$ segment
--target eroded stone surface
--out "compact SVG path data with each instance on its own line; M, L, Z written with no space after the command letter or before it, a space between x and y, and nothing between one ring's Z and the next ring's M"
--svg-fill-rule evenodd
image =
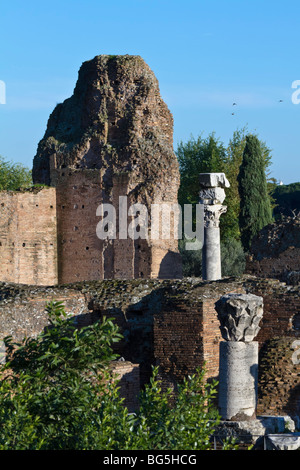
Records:
M199 176L199 183L201 187L206 187L210 188L217 187L225 188L230 187L230 184L226 177L224 173L201 173Z
M78 80L72 96L56 106L49 119L46 132L38 147L33 166L33 179L35 183L52 184L51 170L68 168L77 169L98 169L102 171L104 185L108 188L112 186L113 174L124 173L134 176L135 188L139 185L148 186L148 193L155 191L153 186L172 181L175 186L179 183L178 163L173 150L173 118L167 106L161 98L158 82L153 72L140 56L120 56L100 55L89 61L83 63L79 71Z
M219 405L220 413L223 419L238 421L251 420L255 418L257 396L258 364L258 342L228 341L220 342L219 392Z
M268 435L266 440L267 442L267 450L298 450L300 447L300 433L285 433L287 434L272 435Z
M222 204L226 197L224 189L222 188L216 187L218 188L207 188L200 190L199 195L199 202L205 204Z
M223 338L227 341L243 341L248 342L253 340L260 330L259 323L263 315L263 298L252 294L236 294L234 293L223 296L215 305L221 326L220 327Z
M58 270L59 283L104 279L159 278L182 278L181 257L179 253L176 222L171 226L169 238L149 239L151 206L155 204L177 204L177 196L180 180L178 161L173 149L173 117L160 94L158 81L150 68L141 57L128 55L120 56L101 55L83 63L79 71L78 80L72 96L56 106L49 119L45 135L39 144L33 164L33 183L41 183L56 187L57 196ZM120 237L120 199L126 197L127 209L136 204L143 204L149 215L149 225L145 227L146 237L131 237L127 230L133 221L133 216L124 212L125 236ZM96 234L96 228L100 221L101 211L97 214L98 206L108 204L115 210L116 218L114 239ZM161 226L164 216L160 215Z

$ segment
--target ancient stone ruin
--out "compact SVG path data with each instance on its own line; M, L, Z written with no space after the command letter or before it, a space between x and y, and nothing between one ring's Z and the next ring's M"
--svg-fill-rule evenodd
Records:
M300 255L300 215L293 217L285 217L281 220L268 225L261 230L253 239L251 247L251 251L247 259L246 266L246 272L261 277L270 278L274 278L292 285L300 285L300 265L299 261Z
M21 191L0 193L0 362L3 358L1 340L9 334L18 342L25 336L35 338L48 324L44 303L53 300L61 300L78 329L108 316L118 325L124 339L114 347L123 360L114 362L111 367L121 378L121 392L131 412L137 407L140 387L149 382L153 366L158 365L163 388L171 388L205 364L207 381L219 379L219 402L222 418L235 429L261 435L267 431L283 430L287 421L300 424L300 392L299 385L300 363L300 300L297 274L299 267L299 222L291 221L281 229L269 225L255 238L247 266L248 274L238 278L222 278L221 267L219 218L227 209L223 204L229 183L223 173L199 174L199 203L204 213L203 279L182 279L175 215L170 215L172 220L170 237L152 238L150 225L146 225L148 237L129 237L128 230L136 220L141 221L143 208L149 213L154 206L176 206L179 183L178 163L173 150L173 122L171 114L161 97L157 80L145 62L138 56L96 56L81 66L73 95L54 109L34 159L33 178L41 186ZM103 222L112 206L115 212L115 234L109 218L106 228ZM102 238L98 236L98 225L108 234Z
M219 391L219 405L222 418L226 420L241 420L254 419L256 415L257 399L258 369L258 341L253 341L260 329L259 324L263 315L263 298L252 294L233 294L231 293L221 297L215 306L218 314L222 336L225 341L220 342L220 355L219 378L220 382Z
M228 188L230 185L224 173L203 173L199 175L200 190L199 195L199 203L204 205L204 234L202 258L202 277L206 280L216 280L221 279L222 275L221 268L221 259L220 236L219 220L221 215L226 212L227 208L222 205L225 198L225 192L224 188Z
M40 142L33 164L33 179L35 184L46 185L50 187L28 192L10 193L2 192L0 198L1 221L0 226L1 253L0 280L28 284L49 285L87 280L145 278L181 278L181 263L174 226L168 239L135 238L128 236L127 229L138 214L137 209L131 214L128 209L135 204L141 204L150 212L152 204L176 204L180 179L177 159L173 150L173 117L161 97L157 78L140 56L114 56L102 55L82 64L73 95L55 108L50 117L44 137ZM107 213L105 203L114 211L116 224L115 237L99 237L95 230Z

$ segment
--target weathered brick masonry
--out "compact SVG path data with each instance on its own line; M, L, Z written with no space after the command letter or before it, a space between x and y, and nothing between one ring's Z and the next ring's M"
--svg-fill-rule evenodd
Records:
M299 414L300 394L299 390L300 374L299 366L294 365L290 362L292 341L300 337L299 321L300 311L299 286L288 286L278 281L246 276L238 279L232 278L214 282L204 282L199 279L185 279L181 281L137 280L108 280L100 282L84 282L55 288L20 286L2 284L0 290L0 337L10 334L19 340L24 334L34 335L48 323L44 311L44 303L50 299L59 299L65 301L67 311L74 315L78 326L89 324L99 319L104 315L114 318L115 322L119 325L124 338L116 347L117 352L124 358L131 372L124 370L123 379L123 389L129 404L136 400L136 383L131 381L139 368L139 379L141 387L149 380L152 365L158 365L164 386L173 386L206 361L207 379L218 378L219 344L221 337L214 304L223 294L231 292L248 292L264 296L264 315L257 338L260 346L260 373L258 410L259 414ZM276 364L278 353L274 343L280 337L286 347L280 348L281 359L278 363L278 370ZM116 365L121 371L123 360ZM276 386L284 381L284 387Z
M281 222L277 222L270 224L265 227L254 237L251 248L251 252L246 261L246 272L257 277L272 278L293 284L295 279L299 283L300 261L300 218L299 217L286 217ZM293 276L294 280L290 275L299 272L297 277Z
M10 191L0 191L0 281L38 285L55 285L58 281L57 256L56 192L54 188L40 189L36 188L31 190L14 192Z
M276 280L254 278L250 283L249 290L256 295L261 295L264 300L264 314L261 323L261 329L256 338L260 345L259 358L259 391L258 413L300 415L300 364L294 364L291 359L294 352L293 342L300 339L300 286L289 286Z
M150 236L152 204L177 205L177 195L180 182L179 164L173 149L173 117L160 95L158 82L153 72L140 56L114 56L102 55L83 63L79 70L77 82L72 96L56 106L49 118L44 136L40 142L33 163L33 179L35 184L46 184L56 189L56 225L49 219L49 231L57 230L57 284L92 280L149 278L172 279L182 277L181 257L178 250L178 239L174 236L177 225L173 225L167 238L160 236L156 239ZM116 233L108 239L97 235L96 229L105 215L96 211L103 204L109 204L115 212L116 217L114 226ZM149 218L146 222L146 237L134 238L125 231L138 217L140 210L134 208L131 214L127 212L135 203L145 207ZM24 283L39 284L31 281L29 265L22 277ZM127 215L120 211L119 198L126 198ZM127 225L124 232L120 227L120 212ZM0 270L0 279L18 283L17 277L3 278ZM3 233L7 231L6 220L4 216Z

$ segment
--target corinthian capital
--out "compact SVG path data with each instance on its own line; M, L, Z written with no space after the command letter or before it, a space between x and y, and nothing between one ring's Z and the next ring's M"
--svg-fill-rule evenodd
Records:
M227 211L227 206L224 206L220 204L215 204L213 205L204 205L204 227L208 228L210 227L214 227L219 228L220 216Z
M222 296L219 301L216 302L215 306L221 326L220 326L222 337L227 341L240 341L251 342L260 330L259 323L263 315L263 298L252 294L238 294L235 293Z

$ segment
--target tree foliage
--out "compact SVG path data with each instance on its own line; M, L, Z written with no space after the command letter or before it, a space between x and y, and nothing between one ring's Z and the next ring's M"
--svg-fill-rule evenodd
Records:
M178 196L179 204L197 204L199 200L199 173L206 172L224 172L230 183L230 188L226 188L226 196L225 203L227 207L227 212L220 218L221 236L222 241L233 238L239 241L240 237L239 215L240 211L240 196L238 186L238 176L246 141L247 129L243 128L235 131L227 146L215 137L215 133L210 134L207 138L203 138L201 134L196 140L193 136L185 143L181 142L178 146L176 153L178 158L180 171L181 181ZM269 171L271 163L271 151L263 141L260 141L264 162L267 180L270 179ZM269 192L274 187L270 185Z
M135 414L129 413L119 394L118 381L111 375L109 363L117 358L113 351L113 344L120 340L121 336L118 329L111 320L105 318L88 327L77 329L72 318L66 318L63 305L59 302L54 302L47 305L50 325L36 338L26 338L20 343L14 343L9 336L5 340L7 351L7 363L1 367L0 392L0 450L138 450L173 449L194 450L210 448L210 438L219 419L219 415L212 406L212 400L216 392L216 382L209 385L204 382L204 370L199 370L178 386L178 392L175 397L171 390L163 391L158 375L158 368L154 369L152 379L141 394L140 407ZM224 448L231 448L227 443Z
M245 272L246 258L243 247L240 240L237 240L233 238L229 238L221 241L221 257L222 275L223 277L234 276L240 276ZM179 249L182 257L183 271L183 277L202 277L202 250L185 250L185 240L179 240Z
M20 188L28 187L32 186L32 181L31 170L19 163L15 163L7 161L2 157L0 155L0 190L16 190Z
M282 216L294 216L300 212L300 182L296 183L292 183L288 185L278 185L274 186L274 190L272 195L276 205L274 211L274 217L279 218Z
M268 189L266 174L266 161L263 147L256 136L251 134L246 137L246 142L243 154L243 158L238 176L238 180L240 199L240 207L239 222L241 234L241 240L245 250L249 250L253 238L263 227L272 222L272 204Z
M224 171L226 158L226 150L223 144L216 138L214 132L205 139L200 135L196 140L193 136L186 143L180 142L176 152L179 163L181 182L178 195L179 204L196 204L199 200L199 173L212 172L220 172Z

